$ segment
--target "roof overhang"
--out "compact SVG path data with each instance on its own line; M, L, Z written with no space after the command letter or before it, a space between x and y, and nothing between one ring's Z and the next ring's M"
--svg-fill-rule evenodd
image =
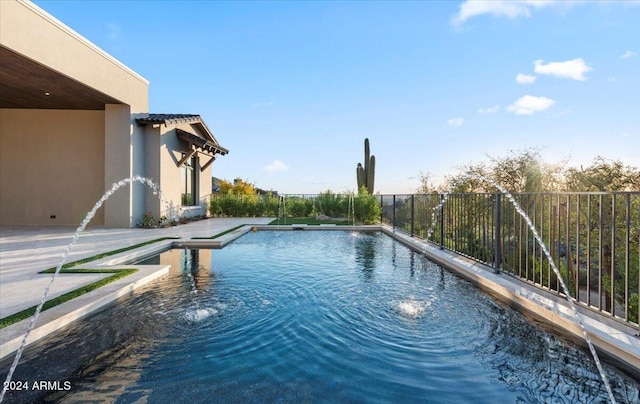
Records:
M210 153L213 155L217 154L224 155L228 154L228 150L209 140L207 140L199 136L180 129L176 129L176 134L178 138L189 143L205 152Z
M0 108L43 109L105 110L105 104L121 104L122 102L112 97L85 85L67 76L49 68L3 46L0 46Z
M215 158L215 154L226 155L229 151L221 146L200 116L195 114L146 114L135 119L138 126L155 125L164 125L165 127L183 124L195 125L199 134L194 134L178 128L176 128L176 133L178 138L191 144L203 151L212 154Z

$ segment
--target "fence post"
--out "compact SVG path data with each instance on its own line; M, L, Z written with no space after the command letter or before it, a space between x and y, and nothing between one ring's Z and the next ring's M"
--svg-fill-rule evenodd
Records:
M500 273L500 271L502 260L501 228L501 196L500 192L495 194L494 217L494 222L495 227L494 236L494 269L495 273Z
M396 226L396 196L394 193L393 197L393 201L392 218L392 226L394 230Z
M440 217L440 250L444 249L444 222L445 224L444 215L444 203L445 195L441 193L440 198L440 213L439 211Z
M414 235L414 222L415 216L414 203L414 199L415 195L413 193L411 196L411 218L410 229L411 237L415 236Z
M384 195L380 194L380 223L383 224L383 217L384 207L383 200L383 196Z

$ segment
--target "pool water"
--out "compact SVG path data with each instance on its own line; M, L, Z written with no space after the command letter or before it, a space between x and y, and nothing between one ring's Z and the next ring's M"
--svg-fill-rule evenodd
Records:
M247 234L221 250L173 250L151 259L148 263L173 263L171 275L143 292L28 350L13 380L69 380L70 391L31 392L31 398L68 402L103 400L111 402L439 402L455 403L606 402L608 397L589 352L551 335L518 313L488 297L470 284L381 233L329 232L314 231L290 232L265 231ZM618 402L639 402L639 382L605 364ZM6 397L19 403L28 396L12 393Z

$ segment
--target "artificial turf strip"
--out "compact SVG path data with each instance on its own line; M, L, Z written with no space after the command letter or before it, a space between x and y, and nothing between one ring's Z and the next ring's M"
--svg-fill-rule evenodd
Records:
M113 275L69 292L50 300L46 301L43 306L42 311L46 311L48 309L56 306L92 291L138 271L136 268L130 268L126 269L104 271L98 270L93 270L94 273L95 271L109 273L115 272ZM1 329L29 318L34 315L37 306L34 306L19 312L0 319L0 329Z
M69 270L69 268L99 259L103 258L123 252L134 249L161 241L173 239L178 239L178 237L164 237L137 244L132 246L119 249L107 252L64 264L61 269L60 273L92 273L101 272L105 273L114 272L114 270L87 270L83 269L75 270ZM38 273L55 273L56 267L44 270Z
M234 231L246 225L243 224L227 230L217 234L210 237L192 237L192 239L213 239L217 238Z

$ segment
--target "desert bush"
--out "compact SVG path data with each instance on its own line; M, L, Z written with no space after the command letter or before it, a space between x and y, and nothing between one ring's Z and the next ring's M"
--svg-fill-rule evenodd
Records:
M357 221L366 224L370 224L379 223L380 220L381 210L380 204L378 198L374 195L369 194L366 188L362 187L356 197L355 195L354 203L355 217Z

